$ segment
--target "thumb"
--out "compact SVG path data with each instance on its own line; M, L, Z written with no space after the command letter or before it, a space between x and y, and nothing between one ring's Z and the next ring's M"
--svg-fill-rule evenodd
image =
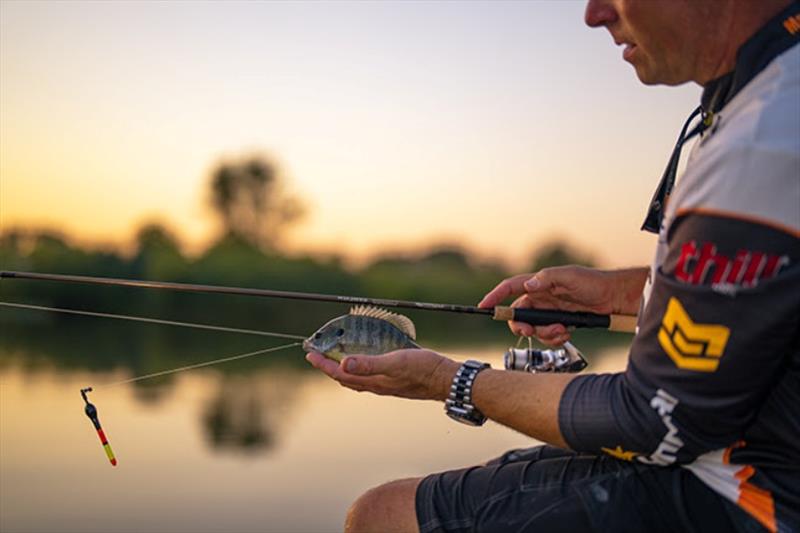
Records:
M347 373L357 375L367 375L380 374L383 366L380 356L347 356L342 362L342 366Z
M545 269L536 273L535 275L524 283L525 290L529 293L545 291L549 289L552 283L552 280L549 272Z

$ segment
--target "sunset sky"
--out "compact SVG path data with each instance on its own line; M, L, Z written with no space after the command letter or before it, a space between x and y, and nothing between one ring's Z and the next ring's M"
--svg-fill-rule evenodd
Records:
M285 170L292 190L308 204L308 217L290 233L287 246L294 251L335 251L358 259L390 249L405 249L443 242L457 242L476 252L517 264L540 242L563 236L593 253L607 266L648 263L655 237L638 231L645 209L686 115L697 105L700 87L656 88L641 85L606 31L583 25L583 1L473 2L24 2L0 1L0 230L18 227L55 227L88 242L128 244L138 224L155 219L165 223L196 251L218 231L208 208L207 187L210 171L221 158L264 152L275 156Z

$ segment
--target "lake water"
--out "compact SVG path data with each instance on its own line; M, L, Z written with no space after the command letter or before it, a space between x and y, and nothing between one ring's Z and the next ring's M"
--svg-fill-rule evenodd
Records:
M56 357L43 357L34 341L30 353L23 343L3 343L0 347L0 529L4 532L265 532L309 532L340 531L348 504L367 488L388 480L474 464L513 448L535 445L535 441L491 422L481 428L466 427L446 418L439 403L402 400L352 392L297 362L303 353L294 347L291 365L254 366L231 374L222 365L181 373L164 382L130 384L105 388L101 385L140 374L134 366L98 370L60 364ZM110 467L93 428L83 412L79 389L90 385L98 388L90 396L120 464ZM581 345L594 371L617 371L625 367L626 345L591 350ZM507 346L442 349L460 359L479 358L502 368L501 356ZM198 356L195 362L229 355L231 350ZM17 332L7 325L2 332L7 340ZM91 347L91 337L79 340Z

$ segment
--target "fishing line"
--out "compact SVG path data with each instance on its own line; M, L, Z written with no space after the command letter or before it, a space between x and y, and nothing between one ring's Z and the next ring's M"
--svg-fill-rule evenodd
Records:
M107 388L180 372L230 361L242 359L301 345L303 343L293 342L285 345L263 349L251 352L171 369L135 377L102 385L99 388ZM84 409L85 413L90 419L95 428L104 450L112 466L116 466L118 463L116 456L112 450L104 431L99 421L97 409L87 398L87 393L96 389L99 387L90 387L81 389L81 395L86 404Z
M229 327L205 324L184 322L129 315L105 313L63 308L34 305L0 301L0 306L54 312L66 314L118 319L141 322L217 331L266 336L280 338L299 340L305 340L304 336Z
M145 317L87 311L72 309L8 302L0 301L0 306L94 317L119 319L133 321L199 329L274 337L298 340L305 340L304 336L263 331L195 323L183 322ZM300 341L287 344L205 362L162 371L102 385L98 388L103 388L147 379L192 369L245 358L267 353L295 346L301 346Z
M118 319L139 322L234 333L246 334L289 339L296 341L284 345L267 348L231 356L142 375L114 382L102 384L98 387L90 387L81 389L81 394L86 404L85 412L92 422L96 430L108 458L112 466L117 466L117 459L113 452L99 420L96 407L90 403L87 397L87 393L99 388L103 389L210 366L265 354L303 345L297 340L305 340L303 336L206 324L184 322L129 315L106 313L19 303L0 301L0 306L6 307L93 317Z
M298 340L305 340L304 336L221 326L176 321L136 316L86 311L73 309L26 304L0 301L0 306L94 317L119 319L133 321L199 329L266 336ZM94 388L103 388L152 378L160 376L245 358L263 354L295 346L301 346L300 341L255 351L182 367L162 371L102 385Z
M218 359L171 369L135 377L115 382L104 384L96 388L105 388L143 380L198 368L250 357L301 345L303 343L297 342L287 344L283 345Z

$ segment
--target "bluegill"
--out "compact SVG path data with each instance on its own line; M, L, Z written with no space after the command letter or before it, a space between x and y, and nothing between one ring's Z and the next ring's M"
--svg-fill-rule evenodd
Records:
M369 306L356 306L351 309L349 314L332 319L321 327L311 336L303 342L303 348L307 351L318 352L333 360L340 361L347 355L352 354L377 355L404 348L420 348L414 341L416 334L415 327L412 321L407 317L378 308Z

